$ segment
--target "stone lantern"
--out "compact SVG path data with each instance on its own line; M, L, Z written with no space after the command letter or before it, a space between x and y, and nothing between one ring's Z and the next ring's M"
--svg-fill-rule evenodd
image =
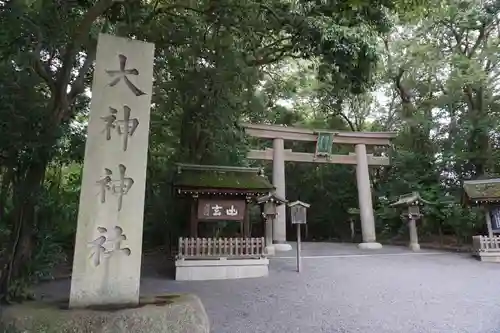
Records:
M425 204L429 204L431 203L421 198L419 192L412 192L412 193L400 196L398 200L395 203L391 204L392 207L403 208L403 213L402 211L401 217L403 221L407 221L409 229L410 239L409 248L414 251L420 251L420 246L418 242L418 234L417 230L416 221L420 219L423 215L420 211L420 207Z
M261 206L262 216L265 222L265 243L266 241L265 253L268 255L274 255L275 251L272 240L273 236L273 220L278 216L277 207L284 204L288 202L286 199L279 196L274 192L270 192L269 194L256 198L256 202Z
M357 208L349 208L348 211L349 216L349 220L348 220L350 228L351 236L351 241L354 242L355 240L355 220L358 219L360 212L361 211Z

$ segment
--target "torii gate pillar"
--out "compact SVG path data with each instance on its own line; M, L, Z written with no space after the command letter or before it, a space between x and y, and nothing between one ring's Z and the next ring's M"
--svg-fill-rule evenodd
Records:
M273 141L273 155L272 182L276 189L276 194L282 198L286 198L285 168L284 138L275 138ZM290 245L286 243L286 205L281 205L277 207L277 215L273 223L273 242L277 251L287 251L292 249Z
M357 164L356 169L356 174L359 204L362 235L363 242L359 244L359 249L378 249L383 248L381 244L376 242L376 234L371 191L367 154L365 144L357 144L355 148Z

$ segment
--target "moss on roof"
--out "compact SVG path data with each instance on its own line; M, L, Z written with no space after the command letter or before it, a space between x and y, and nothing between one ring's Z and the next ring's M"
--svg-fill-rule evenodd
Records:
M464 181L463 187L465 192L467 196L470 200L495 200L500 199L500 178L495 178L493 179L482 179L470 181Z
M255 168L231 167L200 165L193 165L179 164L178 171L174 179L174 187L178 188L203 189L224 189L247 190L251 191L256 190L269 191L275 188L269 181L267 177L261 174L260 170Z

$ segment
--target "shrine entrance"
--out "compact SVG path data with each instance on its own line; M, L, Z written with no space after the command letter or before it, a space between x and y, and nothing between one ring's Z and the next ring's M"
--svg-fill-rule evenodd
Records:
M260 160L273 160L272 182L278 195L285 198L285 161L316 163L347 164L356 165L356 174L362 235L363 242L358 246L363 249L380 249L382 245L376 242L375 221L374 217L369 172L369 166L386 166L390 164L390 158L383 152L380 157L367 153L367 146L372 150L389 147L392 139L397 135L393 132L350 132L327 130L320 130L270 125L242 123L242 126L245 130L246 134L252 137L273 140L273 149L251 150L247 155L247 159ZM278 209L278 217L274 220L273 231L273 240L276 250L281 251L291 250L291 246L286 243L286 214L285 207L281 205ZM284 140L316 142L316 153L293 152L289 149L284 149ZM355 147L354 151L346 155L340 154L332 154L332 145L349 145Z

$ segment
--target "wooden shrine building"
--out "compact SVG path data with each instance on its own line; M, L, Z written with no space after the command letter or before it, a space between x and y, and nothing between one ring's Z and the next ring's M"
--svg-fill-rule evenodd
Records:
M197 165L179 164L174 181L174 189L177 196L189 199L191 203L191 208L189 220L189 237L212 237L216 236L200 232L200 224L221 221L225 221L239 224L239 232L232 237L238 236L250 237L249 208L255 198L275 190L260 168L253 168Z
M252 237L249 215L250 206L256 203L256 198L274 191L274 187L260 169L253 168L202 165L178 164L173 183L173 188L178 199L184 199L189 202L190 210L185 222L188 226L186 233L188 237L179 237L179 249L176 261L176 280L202 280L268 276L268 259L264 256L265 240L263 234L258 237Z
M488 231L488 235L479 235L473 236L473 254L483 261L500 262L500 178L491 178L486 175L474 180L464 181L463 186L464 190L462 199L464 203L473 206L478 206L482 208L485 214L486 224Z

